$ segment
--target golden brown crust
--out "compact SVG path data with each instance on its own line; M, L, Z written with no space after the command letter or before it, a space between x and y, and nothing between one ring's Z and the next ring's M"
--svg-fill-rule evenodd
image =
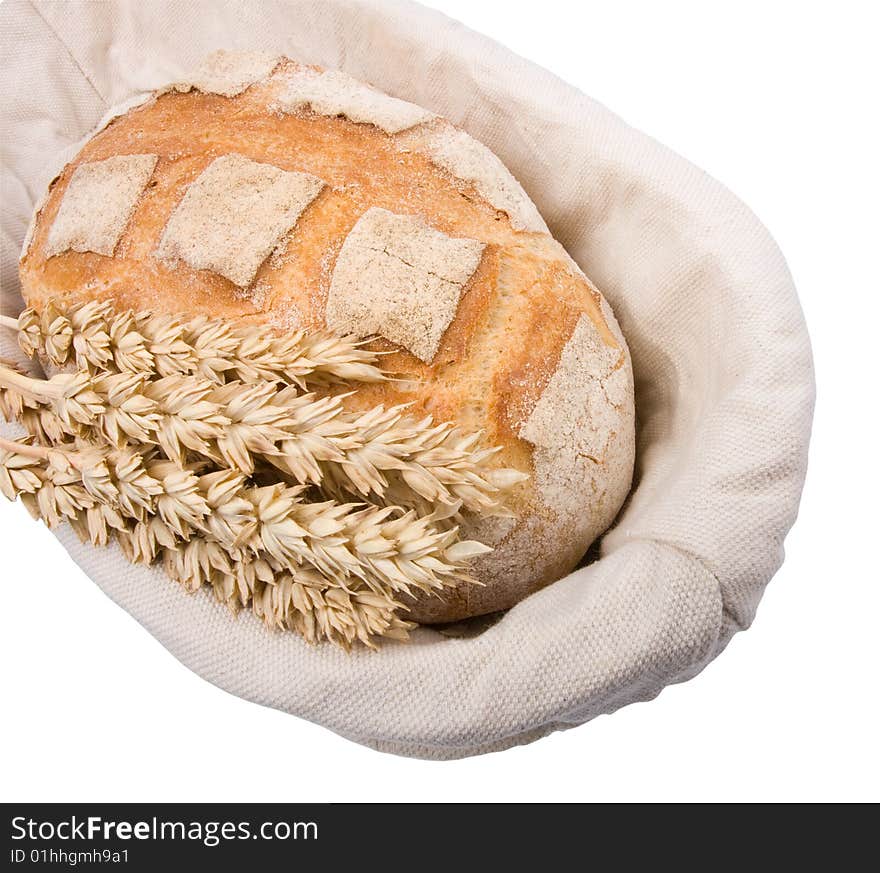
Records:
M495 524L496 551L477 568L485 587L457 593L444 604L435 599L415 607L415 618L436 622L503 608L568 571L613 517L623 497L607 500L606 491L618 494L631 473L632 377L608 444L609 487L596 493L596 481L570 483L583 504L578 519L563 517L535 478L534 447L519 435L553 376L581 318L587 317L599 342L618 358L616 366L629 373L628 354L603 313L603 302L550 235L519 230L469 183L454 178L427 155L408 146L413 136L387 134L376 126L299 110L291 114L276 111L276 102L285 71L302 69L285 60L272 76L231 98L197 91L164 93L115 120L91 140L53 183L21 263L22 290L28 303L39 308L47 298L114 299L120 306L263 320L277 327L321 325L336 257L348 233L370 206L416 217L447 236L471 238L486 244L480 264L464 288L456 313L430 364L380 338L375 345L392 352L382 362L399 380L362 388L349 401L354 406L411 402L418 411L485 431L485 442L503 446L496 463L520 468L534 477L516 489L512 506L521 519L508 531ZM172 266L154 257L168 219L189 186L216 157L233 153L286 170L312 174L326 183L273 255L262 264L247 290L210 271L192 269L183 260ZM46 258L47 237L73 172L82 164L124 154L155 154L159 161L112 256L69 251ZM451 125L434 117L419 126L426 131Z

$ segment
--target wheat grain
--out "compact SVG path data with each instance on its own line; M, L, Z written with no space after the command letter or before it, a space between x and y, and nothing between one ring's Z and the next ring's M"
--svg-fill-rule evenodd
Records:
M374 649L376 637L406 639L414 624L399 617L396 612L403 606L392 598L367 591L351 591L327 586L322 576L309 568L298 568L293 571L280 571L264 560L246 562L229 560L225 553L203 540L194 539L180 548L162 550L162 560L167 573L192 592L204 587L211 588L217 600L234 611L247 606L271 628L288 629L300 633L309 643L324 638L348 648L356 639Z
M250 385L235 382L220 386L196 376L167 376L152 381L136 373L59 373L47 380L34 379L0 365L0 385L24 398L24 402L49 405L59 420L54 425L74 437L88 433L121 447L130 441L159 446L167 457L183 466L193 454L251 476L259 459L287 472L296 482L319 486L335 497L350 494L381 499L392 482L434 505L460 503L468 510L485 514L505 514L501 493L526 478L512 469L489 470L488 462L498 449L476 449L480 433L464 434L449 423L434 424L431 418L406 418L404 407L376 407L364 413L345 412L342 395L319 397L263 382Z
M480 543L458 540L458 528L443 529L434 525L459 507L446 507L425 518L390 507L363 507L326 501L308 504L300 499L304 488L280 485L249 487L241 474L223 470L200 474L198 467L181 469L168 460L81 442L53 448L0 438L0 490L8 499L22 498L32 513L53 528L66 519L82 537L102 546L114 531L128 559L148 565L160 557L173 576L193 590L207 583L228 602L235 596L272 624L297 629L307 637L322 636L347 645L357 638L368 643L374 633L404 634L409 624L394 615L402 606L395 596L419 590L433 592L471 580L465 568L472 558L491 550ZM290 576L290 593L309 580L322 597L268 594L257 584L275 586ZM303 604L311 604L306 616Z
M150 374L161 376L198 375L213 382L266 380L304 387L341 383L382 381L385 377L375 365L376 353L368 351L358 340L318 330L299 330L288 336L277 336L264 326L234 324L202 316L191 318L145 312L117 311L106 301L68 305L50 299L39 313L30 308L23 310L17 322L19 345L28 356L42 355L57 368L73 364L84 370Z

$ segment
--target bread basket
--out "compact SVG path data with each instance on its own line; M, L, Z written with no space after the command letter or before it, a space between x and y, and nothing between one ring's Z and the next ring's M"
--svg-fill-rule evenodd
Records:
M197 3L171 2L162 17L140 4L70 4L3 8L3 53L10 71L3 126L2 307L9 316L22 307L16 287L17 258L35 200L80 141L108 114L180 75L216 47L270 49L345 72L450 118L498 153L532 197L553 232L608 297L630 345L636 382L638 457L633 491L594 561L519 604L481 633L455 639L421 628L409 644L387 643L379 653L308 645L293 634L271 634L249 614L231 622L223 606L169 584L160 572L130 566L117 552L83 547L68 528L58 534L72 556L101 588L196 673L236 695L301 716L375 749L416 757L453 758L503 749L655 696L664 686L694 676L752 621L764 587L782 562L782 541L794 520L806 467L814 388L809 341L791 278L776 244L749 210L717 182L557 78L442 16L412 4L325 2L216 4L208 21ZM11 336L1 337L0 355L15 356Z

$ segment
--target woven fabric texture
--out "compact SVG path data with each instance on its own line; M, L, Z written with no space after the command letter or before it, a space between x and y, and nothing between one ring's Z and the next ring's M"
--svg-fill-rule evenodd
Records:
M502 749L657 695L665 685L691 677L723 649L733 633L750 625L764 587L782 562L784 538L795 518L806 467L814 392L810 345L796 294L781 252L753 214L723 186L574 88L485 38L434 12L413 4L335 0L228 2L32 3L11 0L0 7L4 99L2 113L2 307L6 315L20 310L15 264L30 215L48 181L111 107L174 79L214 48L271 50L348 73L448 117L495 151L532 196L552 231L609 299L627 337L635 365L639 455L633 492L615 527L603 540L600 559L529 598L476 638L452 640L422 628L410 644L388 644L378 653L309 646L293 634L272 634L248 614L234 619L207 594L188 595L159 571L130 567L117 550L82 547L68 528L58 533L71 555L103 590L135 617L189 668L231 693L308 719L375 749L428 758L454 758ZM15 355L10 336L2 336L0 354Z

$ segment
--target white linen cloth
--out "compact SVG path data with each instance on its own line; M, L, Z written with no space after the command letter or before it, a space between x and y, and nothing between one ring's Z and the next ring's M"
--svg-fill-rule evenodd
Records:
M452 758L503 749L655 696L665 685L690 678L722 650L735 631L749 627L765 585L783 561L783 539L795 518L805 472L814 395L810 347L798 300L782 255L756 217L723 186L565 82L440 14L413 4L346 0L204 0L99 3L10 1L0 6L2 66L2 307L5 315L19 312L16 260L33 207L57 169L112 106L179 77L214 48L271 50L348 73L448 117L497 152L532 197L555 235L609 299L630 344L636 378L638 457L634 490L615 528L602 540L601 559L527 599L475 639L450 639L422 628L410 644L385 644L379 654L308 645L292 633L270 633L250 614L234 619L205 592L190 596L158 570L131 567L117 550L82 546L67 527L58 533L71 555L106 593L125 608L189 668L231 693L309 719L370 747L409 756ZM11 338L4 333L0 354L15 354Z

